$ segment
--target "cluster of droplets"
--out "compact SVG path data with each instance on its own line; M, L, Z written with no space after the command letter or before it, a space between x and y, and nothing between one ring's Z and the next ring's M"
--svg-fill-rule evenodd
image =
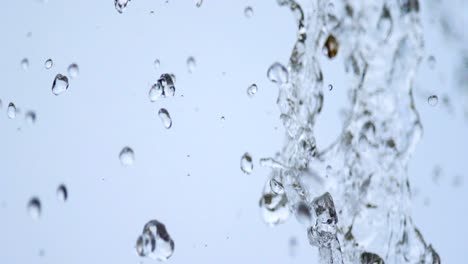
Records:
M138 256L143 257L149 257L161 261L165 261L169 259L172 255L174 251L175 245L164 224L156 220L150 220L144 227L141 235L137 239L135 248Z

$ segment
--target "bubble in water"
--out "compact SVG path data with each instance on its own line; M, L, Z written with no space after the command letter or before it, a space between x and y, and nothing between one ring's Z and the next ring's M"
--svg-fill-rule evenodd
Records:
M159 59L155 59L155 62L154 60L153 65L156 71L158 71L160 67L160 60Z
M244 13L245 17L250 18L253 16L254 12L252 7L248 6L244 9Z
M188 72L192 74L195 69L196 65L196 61L194 57L190 56L191 57L188 57L187 62Z
M29 60L27 58L23 58L20 63L21 66L23 70L28 70L29 68Z
M71 63L73 64L69 65L68 70L68 75L73 79L77 77L79 73L79 68L77 64L75 63Z
M36 197L32 197L28 203L27 208L31 218L35 219L39 219L39 218L41 214L41 204L40 200Z
M203 2L203 0L195 0L196 6L198 8L202 6Z
M428 65L430 69L434 69L435 67L436 61L435 57L431 55L431 56L428 57Z
M15 103L10 102L7 108L7 115L10 119L14 119L16 116L17 110L15 105L13 104Z
M153 84L149 91L149 98L151 102L153 102L157 100L159 98L164 96L164 91L162 86L159 82L155 82L157 83Z
M246 174L250 174L253 170L253 163L252 158L250 154L246 152L241 158L241 164L240 162L241 170Z
M136 251L139 256L144 257L148 256L154 259L162 261L168 260L173 254L175 246L174 242L167 231L165 225L160 222L156 220L152 220L144 225L142 234L138 238L136 244Z
M329 83L328 88L330 92L333 88L333 85L331 84L330 85Z
M158 113L159 117L160 117L161 121L166 129L170 129L172 125L172 120L169 113L165 108L161 108Z
M281 64L277 62L274 62L269 68L267 72L267 76L271 82L275 83L280 84L280 85L288 82L289 75L287 69Z
M253 97L256 93L258 89L257 85L255 84L251 84L247 89L247 93L249 97Z
M129 147L124 147L121 151L119 155L119 158L122 165L126 167L133 165L134 161L134 151Z
M326 40L324 44L324 54L330 58L330 59L335 57L337 54L339 45L336 39L333 35L329 35Z
M58 73L54 79L52 86L52 90L53 94L57 96L61 94L67 90L69 85L68 77L64 75Z
M428 97L428 104L431 106L436 106L438 103L438 96L436 95L432 95Z
M52 68L53 64L53 60L49 58L49 59L46 60L44 64L45 69L49 69Z
M34 124L36 120L36 113L33 111L29 111L27 112L26 112L25 116L26 122L30 124Z
M68 198L68 191L65 185L64 184L60 184L62 185L59 185L56 192L58 200L62 202L65 202Z
M120 12L120 14L124 12L126 8L128 3L131 0L115 0L115 7L118 12L119 14Z

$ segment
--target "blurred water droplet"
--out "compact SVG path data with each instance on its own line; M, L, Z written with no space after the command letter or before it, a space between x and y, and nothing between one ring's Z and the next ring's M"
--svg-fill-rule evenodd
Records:
M128 3L131 0L115 0L115 7L118 12L119 14L120 12L120 14L124 12L126 8Z
M31 198L29 202L28 201L27 209L31 217L32 218L36 220L37 218L38 220L41 214L41 204L40 200L36 197L32 197L34 198Z
M30 124L34 124L36 120L36 113L33 111L29 111L27 112L26 112L25 116L26 122Z
M167 231L165 225L156 220L152 220L145 224L142 233L137 240L136 245L137 254L142 257L148 256L151 258L159 260L164 261L168 259L172 256L174 252L175 244L171 237Z
M160 66L160 60L159 59L155 59L155 61L153 63L154 68L157 72L159 70Z
M221 116L220 120L223 122L225 121L225 116Z
M14 119L16 116L17 110L15 105L13 104L15 103L10 102L7 108L7 115L10 119Z
M244 153L244 154L241 158L241 164L240 162L241 169L244 173L249 174L253 171L253 163L251 155L248 153Z
M135 157L134 156L134 151L129 147L124 147L121 151L119 155L119 158L122 165L126 167L133 165Z
M244 9L244 13L245 17L250 18L253 16L254 12L252 7L248 6Z
M331 84L330 85L329 83L328 88L330 92L333 88L333 85Z
M280 85L288 82L289 75L287 69L281 64L277 62L274 62L269 68L267 72L267 76L271 82L275 83L280 84Z
M151 102L153 102L157 100L159 98L164 96L164 91L162 86L159 82L155 82L157 83L153 84L149 91L149 98Z
M46 60L44 64L45 69L49 69L52 68L53 64L53 60L49 58L49 59Z
M161 121L166 129L167 129L171 128L172 124L172 120L169 113L165 108L161 108L158 113L159 117L160 117Z
M69 65L68 70L68 75L73 79L77 77L79 73L79 68L77 64L75 63L71 63L73 64Z
M336 39L333 35L329 35L326 40L324 44L324 54L330 58L330 59L335 57L337 54L339 45Z
M258 89L258 88L256 84L252 84L248 87L247 92L247 93L249 97L253 97L256 93Z
M430 69L434 69L435 67L436 61L435 57L431 55L431 56L428 57L428 65Z
M196 65L196 61L194 57L190 56L191 57L188 57L187 62L188 72L192 74L195 69Z
M289 240L289 254L291 257L295 257L296 255L296 253L298 245L297 239L295 237L291 237Z
M303 202L301 202L297 205L296 214L297 220L302 224L309 226L311 225L312 217L309 206Z
M52 86L52 90L53 94L57 96L61 94L67 90L69 85L68 77L58 73L54 79Z
M428 97L428 104L431 106L436 106L438 103L438 96L436 95L432 95Z
M28 70L29 68L29 60L27 58L23 58L20 63L22 69L24 70Z
M64 184L60 184L62 185L59 185L56 192L58 200L62 202L65 202L68 198L68 191L65 185Z
M198 8L202 6L203 2L203 0L195 0L196 4L196 8L197 6Z

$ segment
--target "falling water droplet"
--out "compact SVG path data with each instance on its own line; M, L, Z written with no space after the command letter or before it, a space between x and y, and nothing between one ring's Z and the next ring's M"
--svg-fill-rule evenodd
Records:
M436 95L432 95L428 97L428 104L431 106L436 106L438 103L438 96Z
M32 197L34 198L31 198L29 202L28 201L27 209L31 217L32 218L36 220L39 219L39 218L41 214L41 204L40 200L36 197Z
M45 69L49 69L52 68L53 64L53 60L49 58L49 59L46 60L44 64Z
M192 74L195 69L196 65L196 61L194 57L190 56L191 57L188 57L187 62L188 72Z
M241 157L241 161L240 166L242 171L246 174L250 174L253 170L253 163L251 155L249 153L246 153Z
M10 119L14 119L16 116L16 114L17 110L15 105L13 104L15 103L10 102L7 108L7 115Z
M332 83L331 85L330 83L328 86L329 91L332 91L333 87Z
M115 7L118 12L119 14L120 12L120 14L124 12L126 8L128 3L131 0L115 0Z
M277 62L274 62L269 68L267 72L267 76L269 80L273 82L281 85L288 82L289 75L287 69L281 64Z
M339 45L336 39L333 35L329 35L326 40L324 44L324 54L330 58L330 59L335 57L337 54Z
M196 6L198 8L202 6L203 2L203 0L195 0Z
M164 224L156 220L151 220L144 226L142 234L137 240L136 246L137 254L142 257L147 256L157 260L164 261L168 259L172 256L174 252L175 244L168 232Z
M57 199L62 202L65 202L68 198L68 191L65 185L64 184L60 184L62 185L59 185L56 192L57 196Z
M164 91L162 86L159 82L155 82L157 83L153 84L149 91L149 98L151 102L153 102L157 100L159 98L164 96Z
M431 56L428 57L428 65L430 69L434 69L435 67L436 61L435 57L431 55Z
M122 165L126 167L133 165L135 157L134 156L134 151L129 147L124 147L121 151L119 155L119 158Z
M20 63L21 66L24 71L25 69L25 71L29 69L29 60L27 58L23 58Z
M68 75L73 79L77 77L79 73L79 68L77 64L75 63L71 63L73 64L69 65L68 70Z
M160 60L159 59L155 59L153 63L153 66L156 71L158 71L160 67Z
M26 112L25 116L26 122L30 124L34 124L36 120L36 113L33 111L29 111L27 112Z
M253 97L256 93L258 89L257 85L255 84L251 84L247 89L247 93L249 97Z
M161 121L166 129L167 129L171 128L172 124L172 120L169 113L165 108L161 108L158 113L159 117L160 117Z
M54 79L52 86L52 90L53 94L57 96L61 94L67 90L69 85L68 77L58 73Z
M244 9L244 14L246 18L251 18L253 16L254 12L252 7L248 6Z

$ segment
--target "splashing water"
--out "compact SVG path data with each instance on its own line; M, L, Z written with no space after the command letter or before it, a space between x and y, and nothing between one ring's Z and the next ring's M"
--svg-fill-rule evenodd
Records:
M384 0L336 1L331 8L328 0L278 0L279 5L288 6L295 15L298 26L298 37L287 68L278 63L273 64L266 75L279 86L278 105L287 134L284 146L278 157L262 164L273 169L265 186L259 203L265 222L270 225L276 225L287 220L292 211L303 221L309 222L307 232L310 244L319 248L320 263L440 263L440 258L431 245L427 244L412 221L410 209L410 188L407 170L409 160L422 134L422 128L412 95L412 83L423 53L423 39L419 16L419 4L417 0L388 1ZM337 71L342 70L346 75L350 98L349 114L343 125L343 131L333 144L321 150L317 147L314 135L315 122L322 109L324 85L320 62L332 59Z

